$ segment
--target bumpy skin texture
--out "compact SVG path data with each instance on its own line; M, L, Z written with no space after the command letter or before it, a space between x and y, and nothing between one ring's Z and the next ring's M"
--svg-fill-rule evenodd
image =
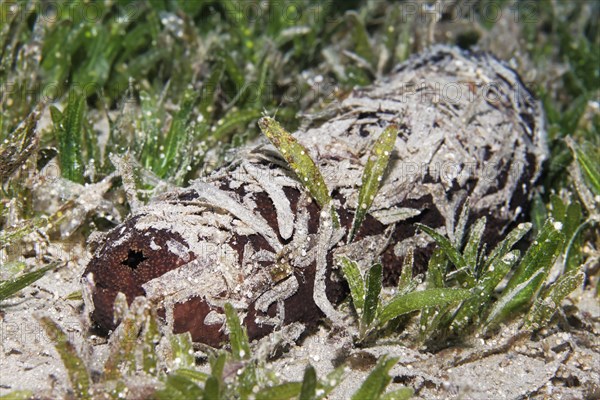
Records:
M471 220L485 215L488 221L487 242L492 246L506 227L520 216L546 155L541 107L525 88L515 72L488 54L464 52L452 47L436 46L398 66L387 79L357 91L330 109L331 118L322 125L295 134L321 169L340 216L341 229L333 229L329 213L320 210L273 147L267 144L239 149L236 160L203 180L157 199L108 233L83 275L91 285L92 319L105 330L114 329L113 304L117 292L123 292L130 303L139 294L150 298L174 332L190 331L194 340L219 347L227 338L224 326L223 305L230 301L239 312L251 338L259 338L294 321L312 325L325 315L334 321L338 316L334 306L344 297L346 288L335 266L337 256L346 255L365 268L378 258L384 263L386 284L396 282L407 248L415 248L415 272L423 271L434 244L413 225L420 221L454 240L461 208L468 202ZM356 208L362 172L374 140L392 121L401 127L388 169L379 192L355 240L347 245L346 238Z

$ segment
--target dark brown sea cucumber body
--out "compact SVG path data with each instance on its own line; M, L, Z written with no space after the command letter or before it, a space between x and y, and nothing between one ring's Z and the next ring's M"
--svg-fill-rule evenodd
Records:
M123 292L129 302L143 294L156 304L166 322L176 332L190 331L194 340L218 347L225 339L223 306L228 301L239 311L251 339L258 338L295 321L314 326L325 313L328 317L347 292L335 266L335 259L342 254L356 260L364 269L378 258L384 263L386 283L396 282L407 248L415 248L415 272L423 271L433 245L429 238L415 229L414 222L424 223L455 240L460 211L467 202L473 219L484 215L488 220L487 243L493 245L502 231L522 213L546 155L543 118L539 104L524 87L516 73L486 53L468 53L452 47L436 46L398 66L387 79L355 92L331 110L336 115L324 124L295 134L321 169L340 216L342 231L327 226L327 218L303 188L272 146L263 144L238 150L238 158L206 179L157 199L108 233L83 275L92 283L92 319L104 330L114 330L113 303L118 292ZM345 240L356 206L361 175L374 139L393 121L401 126L389 168L376 199L355 241L349 245Z

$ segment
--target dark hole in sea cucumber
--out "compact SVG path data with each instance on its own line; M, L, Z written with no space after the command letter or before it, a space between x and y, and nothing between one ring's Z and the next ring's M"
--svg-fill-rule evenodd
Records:
M124 260L120 263L129 267L134 270L138 267L140 263L149 258L144 257L144 256L142 251L138 251L130 249L129 248L127 259Z

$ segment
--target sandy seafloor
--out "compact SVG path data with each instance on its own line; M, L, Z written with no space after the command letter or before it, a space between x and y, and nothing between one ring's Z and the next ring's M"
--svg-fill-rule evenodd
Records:
M475 337L461 345L448 348L433 354L402 345L402 339L362 349L354 347L347 332L321 328L267 364L283 379L299 381L308 362L314 366L319 377L324 377L342 359L348 367L345 378L331 395L329 399L347 399L356 390L378 358L384 354L401 358L389 373L393 378L388 391L406 384L416 390L415 398L428 399L600 399L600 307L591 290L580 290L571 297L578 297L577 308L570 306L572 315L568 319L576 324L569 331L550 326L535 337L519 332L516 327L507 326L495 336L485 339ZM69 294L80 289L79 280L88 256L82 258L46 276L14 297L3 303L0 324L0 395L23 389L31 390L42 398L65 398L68 389L67 376L61 360L36 318L41 315L48 315L66 331L80 353L95 370L100 371L108 353L105 339L91 337L83 315L83 300L65 300Z

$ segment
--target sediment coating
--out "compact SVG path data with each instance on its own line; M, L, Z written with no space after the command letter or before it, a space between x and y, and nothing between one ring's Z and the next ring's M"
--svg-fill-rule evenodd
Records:
M143 294L155 304L164 320L175 332L190 331L195 341L219 347L227 338L223 306L229 301L239 313L251 339L259 338L295 321L314 326L325 314L330 319L337 319L335 307L347 292L336 266L336 258L344 254L366 268L375 260L383 261L385 283L396 283L405 253L412 246L415 250L415 273L423 271L433 246L431 239L416 230L414 222L426 224L454 240L460 212L467 201L472 219L483 216L488 219L487 244L494 245L505 228L524 211L546 155L542 108L523 85L517 73L487 53L469 53L453 47L435 46L398 66L386 79L354 92L348 98L330 108L332 118L321 125L293 134L307 149L323 175L339 214L341 229L332 226L329 213L316 204L274 147L267 143L239 149L235 160L206 178L191 183L189 187L168 193L150 203L107 234L84 272L93 304L88 304L93 320L106 331L114 329L113 302L118 292L123 292L129 302ZM361 178L372 145L384 128L394 122L400 129L386 174L371 208L353 243L345 243L357 204Z

